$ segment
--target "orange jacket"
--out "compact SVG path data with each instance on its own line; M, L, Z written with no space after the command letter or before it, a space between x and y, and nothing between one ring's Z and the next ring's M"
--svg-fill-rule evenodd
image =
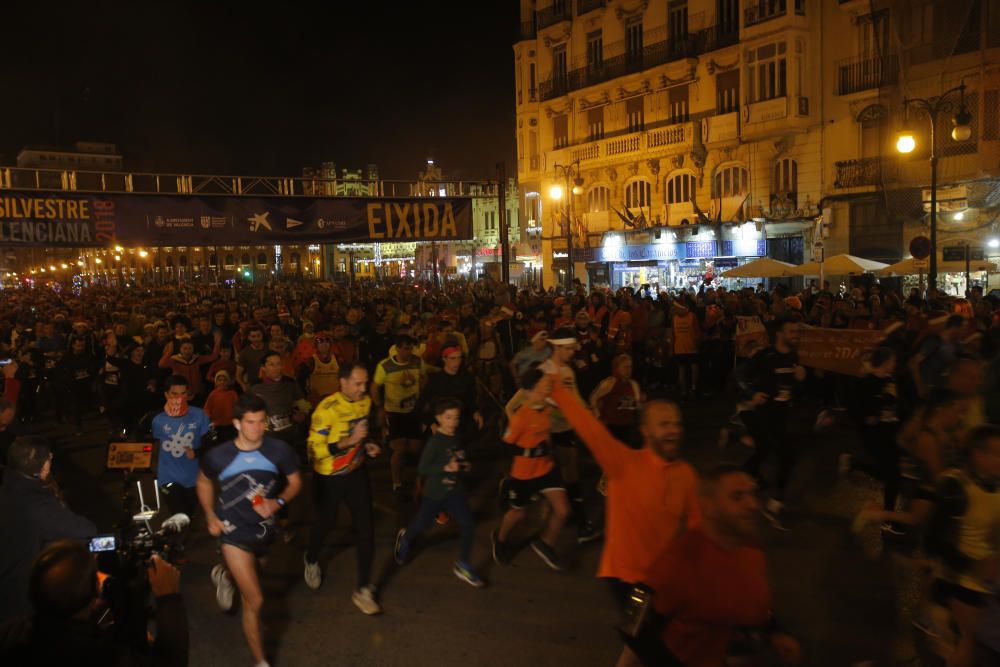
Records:
M647 447L635 451L614 438L605 427L580 401L559 383L555 381L552 396L567 420L595 457L608 479L605 544L598 572L599 577L616 577L627 583L647 582L650 567L675 536L699 523L701 518L697 492L697 475L689 464L680 460L668 462Z

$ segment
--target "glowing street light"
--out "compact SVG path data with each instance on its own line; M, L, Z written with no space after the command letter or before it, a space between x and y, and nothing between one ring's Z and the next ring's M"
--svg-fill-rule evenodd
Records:
M560 185L556 184L551 186L549 193L550 198L555 201L561 200L563 196L563 189Z

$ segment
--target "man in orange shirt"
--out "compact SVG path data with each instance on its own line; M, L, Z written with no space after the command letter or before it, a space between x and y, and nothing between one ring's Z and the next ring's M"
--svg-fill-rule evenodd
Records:
M645 665L683 665L687 667L718 667L725 664L727 648L736 628L760 630L784 664L797 664L801 658L799 644L791 637L778 631L771 610L772 597L767 578L765 556L758 544L759 507L754 480L736 465L720 465L702 478L700 496L703 520L698 526L675 539L652 565L646 582L653 590L653 608L666 619L662 625L654 620L632 645ZM643 640L658 630L660 643Z
M697 494L697 476L693 468L679 457L683 431L680 410L675 404L661 400L650 401L643 408L639 419L643 448L636 450L617 440L580 400L559 383L554 383L552 397L570 424L591 451L608 479L605 541L598 576L609 579L622 602L634 584L647 581L651 564L676 536L696 525L701 517ZM619 665L630 664L627 649Z
M540 538L532 541L531 546L538 556L552 569L561 571L562 567L555 550L555 542L570 512L569 498L553 458L551 448L551 408L546 401L552 389L552 380L536 367L528 370L521 376L520 383L525 392L524 401L511 417L503 439L518 450L513 459L509 475L501 484L501 495L508 508L501 521L499 528L494 532L492 549L494 560L502 564L509 564L514 552L508 541L511 531L524 517L528 505L541 495L550 503L552 510Z
M699 378L699 369L700 331L696 315L687 306L675 301L672 324L674 347L673 351L678 371L678 383L681 397L695 396L698 392Z

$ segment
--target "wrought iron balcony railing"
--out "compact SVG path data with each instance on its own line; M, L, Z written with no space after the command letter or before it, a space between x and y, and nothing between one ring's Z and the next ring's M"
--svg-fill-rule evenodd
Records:
M882 57L870 56L861 56L838 62L837 95L844 95L894 84L898 82L899 68L897 55L887 55Z

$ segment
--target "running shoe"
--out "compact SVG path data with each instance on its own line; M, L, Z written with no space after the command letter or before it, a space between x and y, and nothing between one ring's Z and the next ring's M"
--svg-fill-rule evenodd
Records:
M885 522L880 525L880 529L882 533L891 535L896 536L901 536L905 534L905 531L901 529L898 525L892 522Z
M322 582L322 572L319 563L309 563L305 556L303 557L304 567L304 580L308 587L315 590L319 588Z
M355 591L352 595L352 601L359 610L366 615L375 615L381 613L382 609L375 599L373 589L370 585Z
M399 565L405 564L408 555L409 547L405 535L405 529L400 529L397 533L395 541L393 554L395 562Z
M780 531L788 531L788 529L783 523L781 519L781 515L783 508L783 504L777 500L772 498L767 500L762 510L763 515L774 528Z
M218 564L213 567L211 574L211 579L216 588L216 600L221 610L227 612L233 608L235 587L224 565Z
M603 538L603 532L601 528L588 520L578 529L578 535L577 540L578 544L585 544Z
M540 558L553 570L560 571L563 569L553 548L539 539L536 539L531 542L531 547Z
M476 588L481 588L485 586L485 582L476 574L472 568L463 562L459 561L454 564L453 573L461 580Z
M498 539L498 530L494 530L491 535L492 549L492 555L495 562L502 565L508 565L511 563L511 559L505 545Z

